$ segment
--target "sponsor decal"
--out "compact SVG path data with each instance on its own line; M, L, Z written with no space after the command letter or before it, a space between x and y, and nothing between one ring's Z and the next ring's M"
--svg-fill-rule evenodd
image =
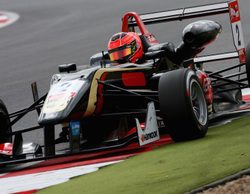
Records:
M247 49L243 48L239 50L238 50L240 62L242 63L246 63L246 50Z
M142 142L144 142L150 139L152 139L158 136L158 135L157 131L153 131L153 132L145 134L142 134L141 138Z
M12 143L2 143L4 144L0 144L0 154L6 155L10 155L8 156L12 155L13 145Z
M240 15L238 1L233 0L233 2L232 0L229 4L229 10L231 22L232 23L240 21Z
M138 136L140 146L142 146L151 143L160 139L158 126L156 116L154 104L153 102L150 102L148 105L146 121L145 125L142 125L140 124L138 119L136 117L136 125Z
M80 132L81 128L80 121L71 121L70 124L70 148L71 152L79 152L80 150Z
M63 111L67 106L71 100L77 96L77 94L82 87L85 82L81 80L73 80L71 81L65 81L59 82L53 85L52 85L47 98L43 107L43 113L53 113Z

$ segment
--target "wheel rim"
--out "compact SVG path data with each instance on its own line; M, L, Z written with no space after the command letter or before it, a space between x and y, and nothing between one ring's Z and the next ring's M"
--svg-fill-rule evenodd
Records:
M192 80L190 84L190 97L191 103L193 110L193 112L197 120L201 125L205 125L207 122L207 105L204 96L203 92L199 84L196 80Z

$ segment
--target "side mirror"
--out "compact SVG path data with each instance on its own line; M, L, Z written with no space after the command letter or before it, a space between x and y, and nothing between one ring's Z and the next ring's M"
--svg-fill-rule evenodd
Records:
M101 65L101 61L107 59L109 59L109 55L107 51L102 51L104 52L100 52L96 54L94 54L94 55L90 57L89 62L90 60L90 66L94 66Z
M160 58L165 56L165 51L163 50L160 50L156 51L146 52L144 55L146 60L155 59Z

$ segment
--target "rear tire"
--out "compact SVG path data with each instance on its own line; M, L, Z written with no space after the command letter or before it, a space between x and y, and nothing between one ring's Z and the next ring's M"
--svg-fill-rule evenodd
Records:
M0 145L1 143L12 142L12 137L13 136L9 135L12 131L10 124L10 120L8 116L8 112L6 107L2 100L0 100Z
M250 44L248 43L246 50L246 68L247 78L249 86L250 86Z
M182 141L200 138L205 136L207 132L208 126L208 110L205 98L204 93L195 73L189 69L180 69L168 72L162 75L159 82L159 94L160 108L164 122L168 130L170 135L174 141Z

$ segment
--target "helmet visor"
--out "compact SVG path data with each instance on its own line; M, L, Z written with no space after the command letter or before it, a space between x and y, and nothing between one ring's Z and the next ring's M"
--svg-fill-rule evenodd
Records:
M132 51L131 53L131 48L129 47L120 47L120 48L109 51L110 60L113 61L121 60L122 59L130 55L131 55Z

